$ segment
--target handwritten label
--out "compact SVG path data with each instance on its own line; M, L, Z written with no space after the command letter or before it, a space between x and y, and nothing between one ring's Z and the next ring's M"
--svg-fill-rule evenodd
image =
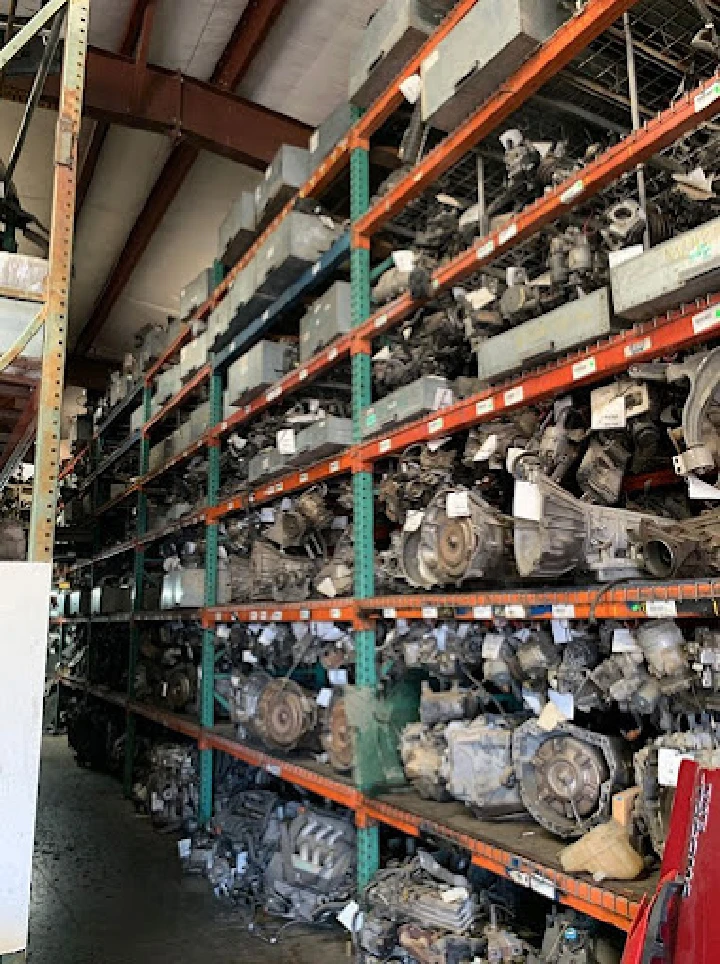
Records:
M428 428L428 434L436 434L443 429L444 425L444 418L437 418L429 423Z

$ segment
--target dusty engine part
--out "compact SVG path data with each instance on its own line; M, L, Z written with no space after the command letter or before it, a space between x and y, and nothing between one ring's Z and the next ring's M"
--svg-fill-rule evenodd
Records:
M531 410L527 409L516 413L512 417L487 423L473 429L469 432L462 463L468 467L474 467L481 463L487 462L490 469L497 470L505 470L508 453L511 448L526 450L539 426L539 416Z
M720 739L713 728L700 726L690 731L664 734L638 751L634 757L635 783L641 789L635 804L635 816L641 828L647 835L656 854L662 857L669 828L679 769L682 760L691 759L703 767L714 768L720 766Z
M649 675L641 652L613 653L598 665L590 675L589 680L597 689L600 705L616 702L621 710L641 715L651 715L658 709L662 695L660 682ZM586 705L592 706L591 691L588 686L585 691Z
M380 870L363 893L363 900L366 910L358 937L358 943L364 964L387 960L399 943L399 929L408 924L429 932L427 941L434 944L444 937L465 938L469 944L457 944L460 957L440 958L443 964L471 959L481 946L469 937L479 912L478 902L466 877L449 873L428 852L420 851L418 856L397 867ZM416 931L406 932L406 941L418 949L427 948L427 944Z
M346 562L333 559L320 569L313 581L314 588L320 595L331 598L351 595L354 581L354 572L353 565Z
M384 512L390 521L404 523L410 510L419 511L425 507L439 487L451 481L457 455L452 449L440 448L433 452L426 445L414 446L408 448L401 456L398 470L385 476L378 487L377 500L384 508Z
M421 689L420 706L420 719L423 724L432 725L471 718L475 713L477 708L477 696L473 691L461 688L459 683L455 680L448 689L433 690L427 681L423 681Z
M197 753L194 748L177 744L162 744L152 748L150 760L150 773L144 786L135 786L133 793L135 799L144 804L155 826L164 829L194 829L199 798L199 786L197 768Z
M332 700L323 718L323 727L321 735L321 742L323 750L327 753L331 765L337 772L346 773L352 770L354 759L354 742L352 730L348 722L344 698L334 690Z
M253 736L270 748L287 752L294 749L303 742L308 742L314 733L318 717L318 708L315 696L288 678L273 678L263 672L252 672L249 677L239 677L233 680L233 701L231 707L231 718L238 726L239 732Z
M445 734L447 728L443 725L428 726L422 723L410 723L402 731L399 747L400 755L407 780L412 784L422 798L443 801L451 800L451 796L447 791L445 781L441 775L441 771L446 747Z
M626 470L632 454L627 450L620 439L601 434L591 440L576 473L576 480L586 499L604 505L615 505L619 499Z
M674 523L655 517L645 517L641 526L643 559L646 569L654 578L667 579L686 573L690 575L700 572L720 572L720 511L714 510L693 518Z
M1 519L0 524L0 561L25 561L27 556L26 549L26 531L20 522L10 519Z
M409 955L410 959L421 964L452 964L457 961L466 960L479 960L478 956L485 947L485 940L480 938L448 936L440 937L433 931L424 929L414 924L405 924L399 928L397 938L399 947Z
M590 678L591 673L601 660L599 640L590 635L581 635L577 633L563 646L562 659L559 665L551 669L548 675L548 681L557 692L572 694L574 705L577 711L586 713L601 706L601 699L597 688Z
M641 624L636 633L637 642L653 675L660 679L676 679L682 688L689 688L691 682L687 649L683 635L677 623L671 620L660 620Z
M693 640L687 644L688 652L693 670L697 676L705 707L713 710L720 709L720 704L713 697L720 692L720 633L706 626L697 629Z
M603 214L607 225L602 231L604 241L609 250L616 251L642 242L647 226L647 219L645 213L638 202L633 199L625 199L614 204Z
M407 582L416 588L431 589L436 586L459 585L469 579L481 579L502 574L507 527L506 518L473 491L459 488L452 491L442 489L426 508L419 528L414 531L404 531L402 537L400 567Z
M441 776L451 796L467 804L479 818L522 813L524 808L520 795L513 760L513 733L521 721L517 717L481 716L469 723L450 723L445 732L447 750L441 769Z
M666 520L620 509L595 506L580 501L535 471L530 474L531 481L516 478L514 508L514 554L519 574L525 578L553 580L577 569L590 573L599 581L612 581L622 578L640 578L646 571L660 577L649 562L656 556L658 570L668 550L665 533L670 531L671 524Z
M371 295L373 304L379 306L394 300L409 291L415 300L427 299L432 294L431 275L437 263L430 254L416 250L394 252L395 265L384 272L372 290Z
M449 621L430 626L420 623L412 623L401 628L395 627L389 629L385 637L383 647L391 648L401 658L407 668L423 667L435 677L456 676L462 663L473 664L478 663L482 645L482 631L471 623Z
M528 964L619 964L619 953L615 948L610 946L606 940L598 935L595 923L571 911L560 912L553 910L552 914L548 915L540 953L537 957L532 952L528 957Z
M258 539L253 545L250 561L251 568L252 588L251 598L260 600L271 599L278 601L297 602L309 598L312 580L318 568L315 561L305 558L290 556L266 542Z
M271 859L264 876L265 894L264 906L269 912L312 923L325 913L337 913L355 891L356 835L352 819L309 808L282 827L281 847Z
M436 311L429 315L421 312L418 318L405 325L400 332L387 335L385 339L387 344L373 355L373 380L377 396L382 397L427 375L441 376L451 380L468 372L465 327L455 306L447 310Z
M74 753L78 766L115 773L120 771L124 755L124 741L123 736L125 728L124 714L113 706L87 698L70 704L67 715L67 729L68 743Z
M310 527L307 519L300 511L286 510L276 511L273 523L263 532L264 537L277 546L281 548L297 547L303 545L303 539Z
M628 786L629 771L621 741L568 724L563 724L548 732L533 719L515 730L513 737L513 757L522 802L535 820L548 830L565 839L579 837L609 816L613 793Z
M320 485L307 490L299 495L296 501L297 509L315 529L319 530L327 528L332 524L333 514L327 504L328 490L326 485Z
M546 688L548 675L551 670L559 665L562 658L562 649L553 639L552 635L546 631L534 627L524 633L517 646L515 652L521 678L529 684L532 689Z
M607 879L618 880L634 880L644 871L644 863L642 858L632 847L625 827L613 820L594 827L581 838L560 852L559 859L565 873L590 873L597 882Z

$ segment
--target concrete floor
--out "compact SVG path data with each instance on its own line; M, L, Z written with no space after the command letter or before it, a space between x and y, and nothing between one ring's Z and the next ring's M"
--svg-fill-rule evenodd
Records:
M30 923L29 960L32 964L221 964L232 962L247 964L312 964L322 958L324 964L347 961L345 942L327 934L293 928L273 947L249 935L240 913L214 899L206 881L181 876L175 838L155 833L147 819L136 815L122 795L118 782L110 777L78 768L64 737L46 737L43 746Z

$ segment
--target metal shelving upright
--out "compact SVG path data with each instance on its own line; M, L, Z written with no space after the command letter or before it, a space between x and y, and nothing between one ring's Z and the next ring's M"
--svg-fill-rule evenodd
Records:
M459 618L490 622L496 617L533 620L607 618L627 619L716 617L720 580L708 578L614 587L518 589L376 597L374 581L374 472L376 463L414 444L455 433L580 386L587 386L626 370L630 362L649 360L708 340L720 333L720 296L708 297L548 363L428 416L365 441L361 432L361 413L371 402L373 340L397 326L423 304L408 293L374 312L371 305L372 239L384 225L438 180L634 6L636 0L589 0L485 102L373 205L370 196L370 139L402 104L401 83L418 71L423 60L477 2L462 0L379 100L365 112L357 112L354 127L299 192L300 198L317 197L345 168L349 168L351 235L342 240L221 354L215 357L151 418L151 383L190 337L190 323L146 375L140 478L101 510L138 492L138 536L117 551L135 551L136 586L142 583L145 547L165 534L205 522L206 572L200 711L197 722L136 701L130 683L126 698L90 686L85 688L126 708L130 722L139 714L197 740L200 751L200 817L206 822L212 810L212 751L220 750L354 809L358 828L358 878L364 885L378 868L378 825L383 823L415 836L427 830L467 848L477 864L512 879L550 881L560 901L627 930L641 895L639 890L597 886L561 873L546 855L529 855L532 844L501 843L484 827L476 833L435 809L432 819L395 795L383 793L376 734L370 727L358 728L354 785L316 766L274 757L234 739L214 717L214 672L216 625L237 620L263 623L326 619L352 624L355 643L355 687L363 703L383 702L390 713L395 695L380 687L376 665L375 626L377 619ZM288 604L273 602L217 605L219 527L226 517L341 474L352 475L355 578L353 598ZM226 435L350 358L354 444L342 454L220 499L220 447ZM514 249L552 222L578 207L720 112L720 83L716 75L682 96L520 212L498 231L492 231L433 272L432 289L438 295ZM353 329L231 416L222 416L222 378L227 365L263 336L288 307L305 298L345 260L349 251ZM147 484L206 446L208 465L206 503L183 520L149 534L145 514ZM205 437L156 471L148 473L148 432L208 383L211 413ZM226 294L232 281L292 209L292 202L284 209L195 314L203 320ZM131 633L137 633L142 614L141 592L129 621ZM95 557L110 558L111 549Z

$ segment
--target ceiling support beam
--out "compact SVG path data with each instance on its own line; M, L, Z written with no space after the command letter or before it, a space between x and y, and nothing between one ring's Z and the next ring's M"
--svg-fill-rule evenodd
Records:
M84 157L78 183L76 198L76 218L78 218L84 204L100 158L110 125L104 121L97 121ZM119 53L128 56L133 55L142 33L147 33L147 44L149 45L150 34L155 4L155 0L135 0L129 16L124 36L121 43ZM150 11L149 22L146 18ZM143 63L147 63L147 55Z
M310 129L281 115L265 110L265 119L230 119L230 106L241 99L229 93L237 88L287 0L250 0L213 72L209 89L216 92L221 89L228 92L228 111L210 116L210 107L206 105L201 116L207 122L215 122L219 137L230 138L238 134L242 140L253 136L257 152L261 150L260 141L272 134L280 137L279 142L270 137L262 166L268 165L281 145L307 146ZM88 351L104 326L158 227L185 180L199 154L199 147L210 147L202 143L182 143L175 146L153 188L140 215L132 229L121 254L96 303L90 318L78 337L73 353L82 355ZM177 102L183 104L188 95L188 87L182 88ZM243 100L245 105L258 111L264 110ZM295 124L295 130L282 130L282 121L286 128ZM275 126L271 122L272 116L277 119ZM86 102L88 97L89 83L86 89Z
M154 65L136 65L135 60L92 47L88 52L84 114L94 119L164 134L261 170L265 168L283 143L306 147L311 133L311 127L282 114L263 107L218 87ZM59 80L51 75L46 83L42 103L49 106L57 106ZM13 78L12 83L6 83L3 96L17 98L27 85L23 78Z

